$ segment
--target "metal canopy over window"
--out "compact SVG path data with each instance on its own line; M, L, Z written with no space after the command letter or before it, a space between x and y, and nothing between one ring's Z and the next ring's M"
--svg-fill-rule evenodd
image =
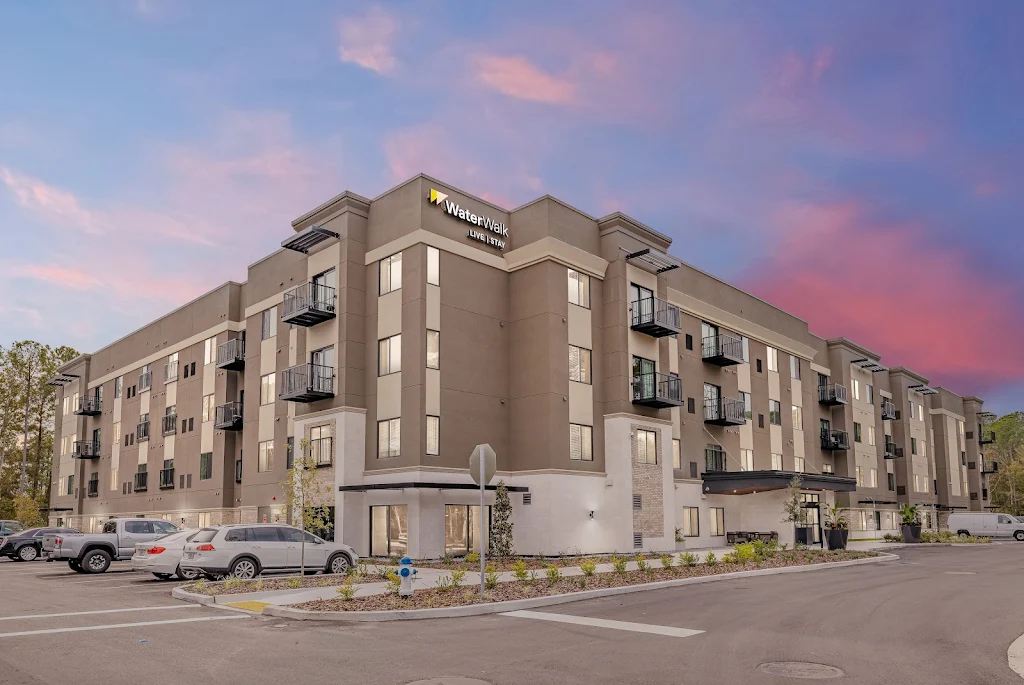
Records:
M311 226L297 233L292 237L282 241L281 246L304 254L308 254L309 250L313 247L327 240L339 238L339 234L324 228L317 226Z
M45 383L50 386L62 386L79 378L79 376L74 374L59 373Z
M824 490L842 492L850 492L856 490L856 479L830 474L799 473L786 471L762 471L731 471L707 472L703 473L703 493L708 494L746 494L783 489L789 486L793 478L799 476L801 480L801 488L805 490Z
M995 420L997 417L996 413L985 411L983 412L979 412L975 415L981 420L986 421Z
M337 487L339 492L363 492L375 490L427 489L452 490L479 490L479 486L471 483L448 483L414 482L398 482L394 483L383 483L341 486ZM529 488L525 486L506 486L506 491L529 493ZM497 485L487 485L486 490L497 490Z
M647 271L657 274L679 268L680 262L666 253L652 248L647 248L642 250L628 254L625 260Z
M866 358L851 361L851 364L855 365L865 370L875 373L875 372L888 371L888 367L881 365L878 361Z
M923 395L928 395L937 394L938 391L925 384L919 384L917 385L908 386L908 389L915 391Z

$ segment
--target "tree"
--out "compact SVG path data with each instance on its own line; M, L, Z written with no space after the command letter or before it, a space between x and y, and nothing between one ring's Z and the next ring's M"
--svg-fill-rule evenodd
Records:
M986 460L993 456L999 465L998 472L990 477L990 502L999 511L1016 516L1024 516L1024 412L1018 411L1003 416L991 424L991 428L995 434L995 444L987 450Z
M318 478L316 463L309 449L309 441L304 438L300 444L301 455L294 460L292 469L287 471L285 479L281 482L286 502L293 522L297 520L300 528L303 532L301 544L300 571L305 576L305 557L306 531L326 528L329 524L324 508L322 504L328 493L327 485Z
M492 524L490 529L488 554L494 558L501 559L514 555L513 529L514 525L510 520L512 508L507 488L502 480L497 485Z
M783 513L784 517L781 522L795 524L804 522L804 513L802 495L801 491L802 487L802 478L798 475L794 475L786 489L786 497L783 503Z

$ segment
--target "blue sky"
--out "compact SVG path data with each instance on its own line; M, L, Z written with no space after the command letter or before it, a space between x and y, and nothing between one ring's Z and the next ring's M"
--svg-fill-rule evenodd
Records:
M9 3L0 8L0 227L7 247L0 256L0 344L26 337L93 350L226 280L244 280L246 265L276 248L295 217L345 188L372 197L421 170L510 208L548 192L594 215L622 210L674 237L673 254L805 318L820 336L843 335L956 391L981 394L997 412L1020 408L1024 394L1024 237L1019 229L1024 183L1024 5L1017 2L636 2L523 2L508 4L449 2L177 2L169 0Z

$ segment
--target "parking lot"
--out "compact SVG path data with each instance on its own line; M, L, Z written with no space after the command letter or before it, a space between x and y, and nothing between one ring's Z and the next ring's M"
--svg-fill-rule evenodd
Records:
M1024 593L1020 589L1024 545L1011 543L981 547L899 549L900 561L869 566L753 578L647 592L555 606L530 614L374 624L302 623L180 603L168 596L177 583L130 572L123 561L101 576L76 575L62 563L0 561L0 683L109 684L143 679L150 685L187 682L246 683L274 682L400 684L442 676L463 676L497 684L593 683L784 683L788 678L760 670L766 662L803 662L827 665L842 672L839 682L890 684L1008 685L1022 682L1007 666L1006 647L1024 631Z

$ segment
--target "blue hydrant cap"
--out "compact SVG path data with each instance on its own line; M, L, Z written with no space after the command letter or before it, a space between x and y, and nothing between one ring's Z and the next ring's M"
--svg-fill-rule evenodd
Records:
M405 565L412 565L412 560L407 556L405 556L400 560L400 564Z

